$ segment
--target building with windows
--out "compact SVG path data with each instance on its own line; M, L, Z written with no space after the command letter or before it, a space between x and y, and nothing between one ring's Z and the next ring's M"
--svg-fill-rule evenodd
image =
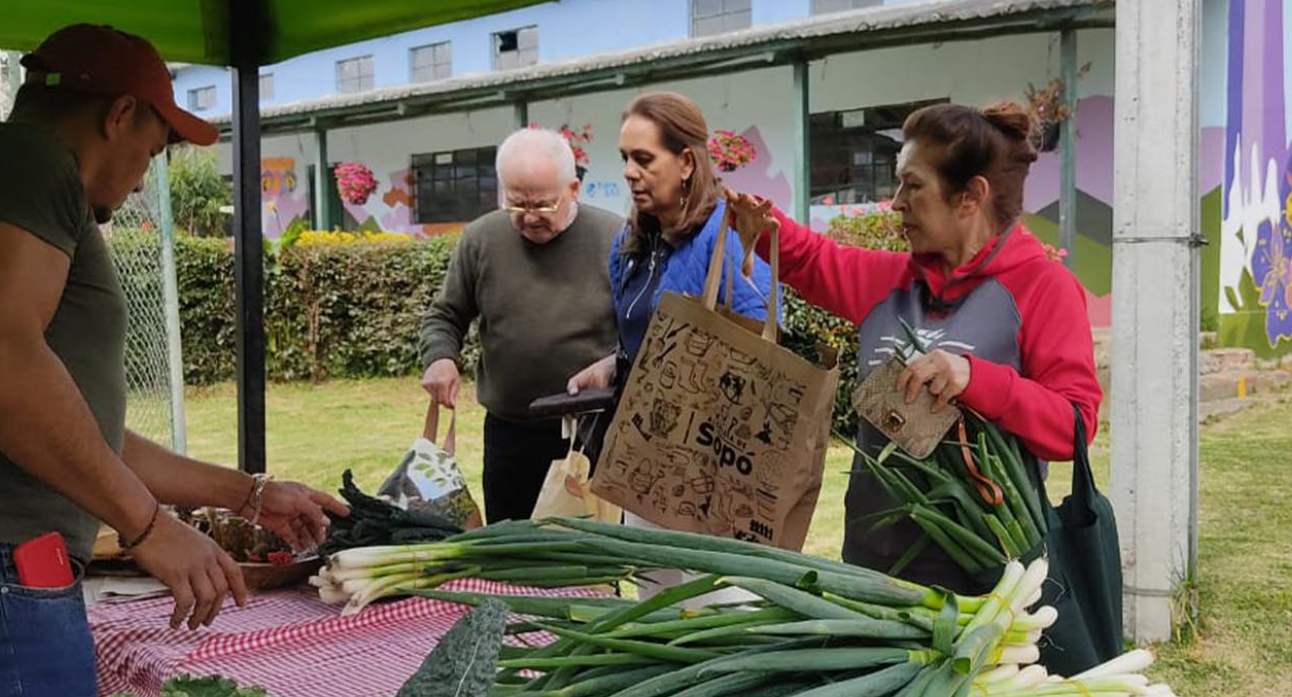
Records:
M428 236L453 229L498 204L493 148L513 129L526 124L591 130L581 199L621 213L629 204L616 143L622 109L636 94L657 89L682 92L701 104L712 130L729 131L754 146L755 160L723 175L731 186L767 196L821 230L834 215L891 198L902 120L919 106L945 101L984 105L1002 99L1043 101L1072 109L1070 138L1053 126L1025 191L1025 222L1042 240L1067 247L1071 263L1087 289L1091 321L1101 327L1111 321L1114 42L1113 0L562 0L305 55L262 70L264 229L274 237L296 218L324 227L374 228ZM1284 212L1288 189L1287 133L1292 131L1292 108L1284 105L1292 0L1203 0L1199 180L1203 234L1213 243L1203 251L1203 325L1219 330L1222 342L1250 346L1267 356L1292 350L1292 289L1292 237ZM186 65L175 71L176 99L228 128L231 77L223 69ZM380 189L362 207L339 201L329 169L339 162L363 162L378 176ZM229 146L223 144L222 166L229 169Z

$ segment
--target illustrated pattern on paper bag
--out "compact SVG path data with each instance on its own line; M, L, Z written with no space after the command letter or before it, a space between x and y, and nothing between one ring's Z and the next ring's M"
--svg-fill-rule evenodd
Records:
M782 495L784 463L792 457L790 450L807 387L782 371L766 365L707 332L673 318L658 316L653 323L629 380L633 388L626 391L616 432L609 434L616 442L603 485L622 501L637 500L637 509L694 520L711 534L767 544L777 541L776 522L784 518L796 500Z

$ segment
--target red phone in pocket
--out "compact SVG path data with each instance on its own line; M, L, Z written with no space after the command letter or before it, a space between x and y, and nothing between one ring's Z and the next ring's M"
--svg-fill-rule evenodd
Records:
M19 584L31 588L61 588L69 586L74 582L74 574L64 539L59 532L50 532L16 546L13 553L15 567Z

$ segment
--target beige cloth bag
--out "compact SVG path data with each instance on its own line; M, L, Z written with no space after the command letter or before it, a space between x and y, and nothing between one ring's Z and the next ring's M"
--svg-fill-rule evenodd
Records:
M589 517L601 522L619 524L623 513L620 507L593 494L591 490L591 462L583 452L575 449L575 417L564 417L563 422L563 433L570 441L571 447L567 457L552 461L531 517L537 519L556 516L565 517Z

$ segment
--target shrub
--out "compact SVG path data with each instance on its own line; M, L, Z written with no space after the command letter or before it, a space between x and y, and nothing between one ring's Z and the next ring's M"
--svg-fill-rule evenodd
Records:
M219 175L214 149L200 149L189 145L172 149L169 161L169 180L173 218L176 228L201 237L222 237L226 235L227 215L221 212L222 207L232 205L232 186Z
M265 256L266 373L272 380L290 380L403 375L421 370L416 337L421 320L442 283L456 237L443 236L427 240L413 239L403 244L364 241L335 244L299 244ZM232 379L236 370L236 336L233 251L229 241L183 237L177 239L176 256L186 383L205 384Z
M866 210L859 207L847 208L829 221L829 228L825 234L843 245L890 251L909 251L909 246L901 231L900 215L885 204L880 204L877 208Z

